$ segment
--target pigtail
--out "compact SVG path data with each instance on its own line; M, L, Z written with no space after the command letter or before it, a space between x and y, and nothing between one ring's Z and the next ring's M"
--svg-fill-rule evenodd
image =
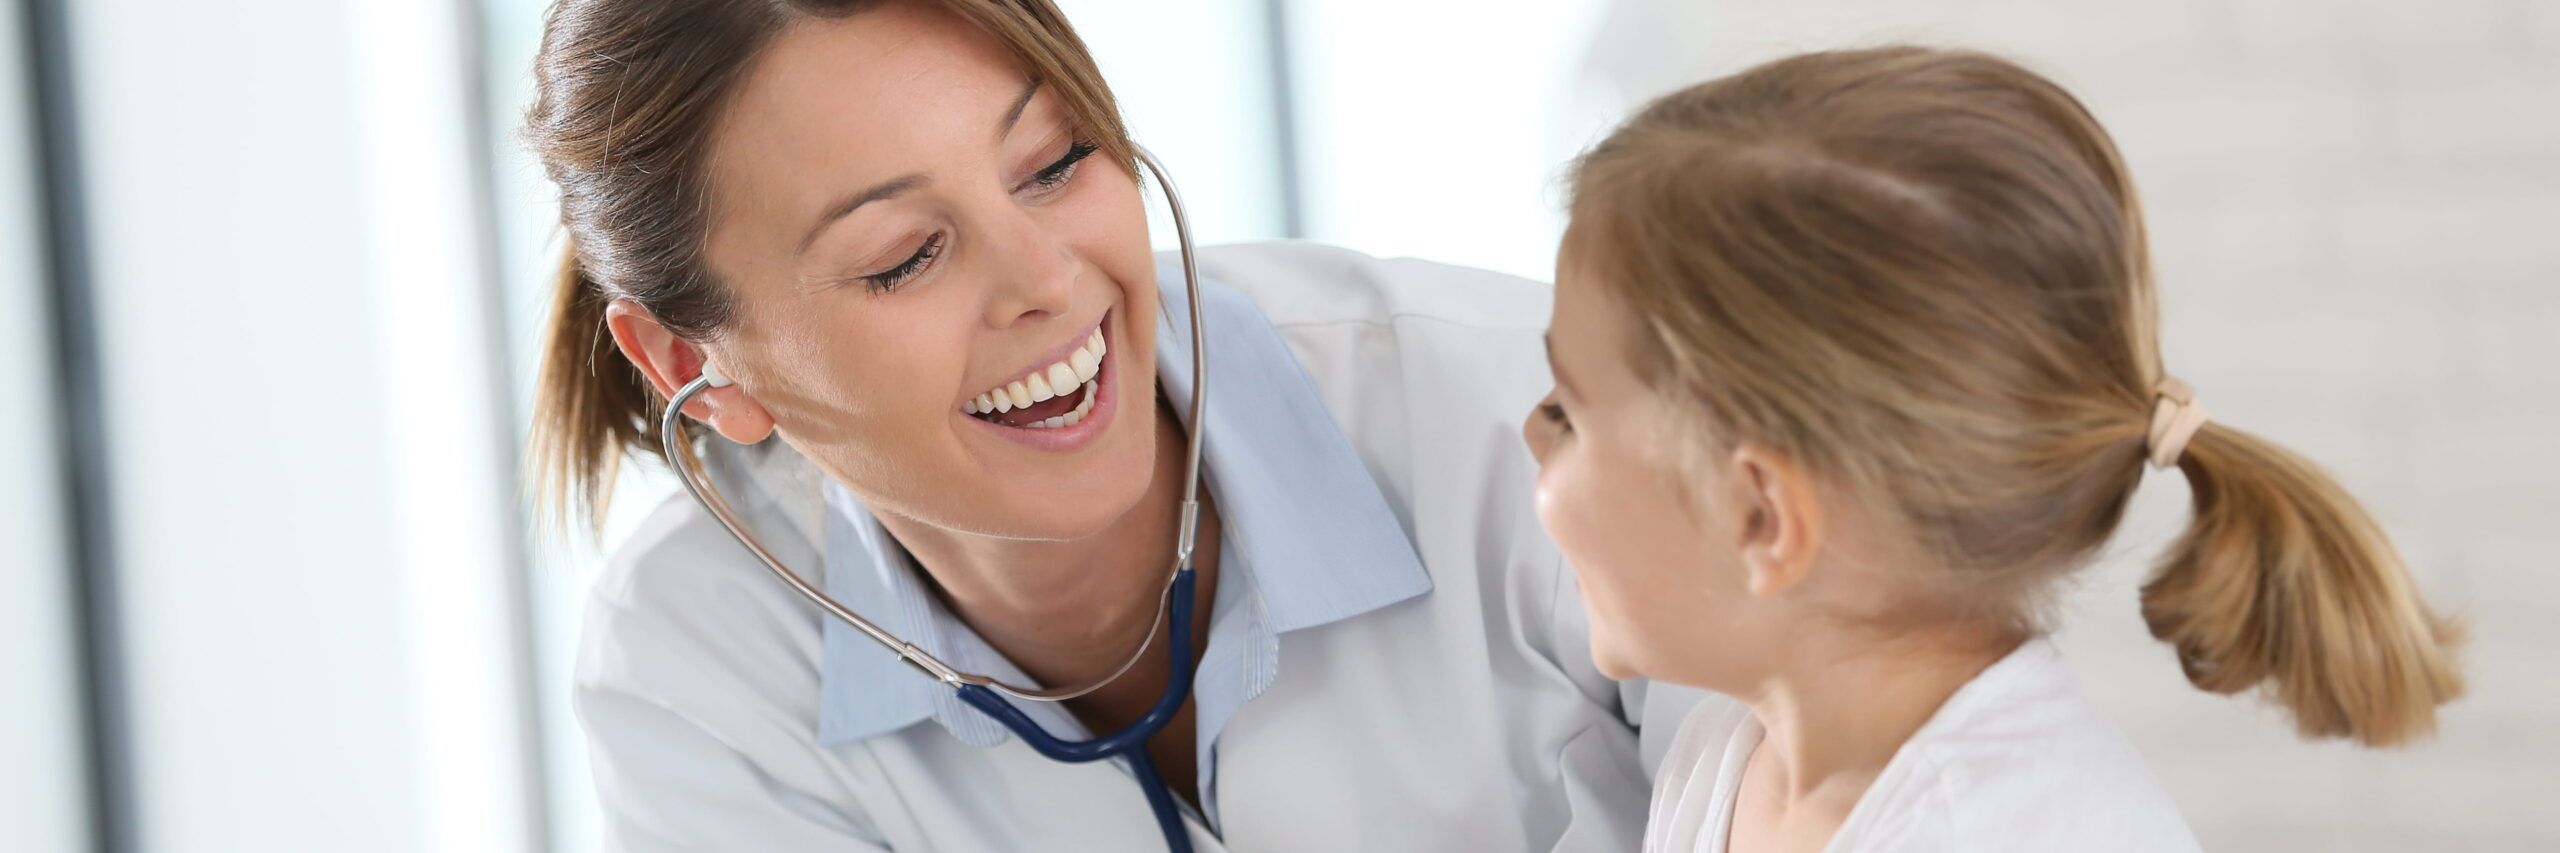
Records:
M2206 425L2194 434L2178 464L2192 484L2194 517L2189 529L2175 542L2142 591L2142 610L2153 635L2174 647L2188 679L2200 689L2227 695L2258 689L2287 711L2302 736L2347 738L2368 746L2398 745L2433 733L2437 707L2458 697L2464 688L2454 653L2464 634L2457 623L2428 610L2400 556L2368 512L2314 463L2255 436L2220 425Z

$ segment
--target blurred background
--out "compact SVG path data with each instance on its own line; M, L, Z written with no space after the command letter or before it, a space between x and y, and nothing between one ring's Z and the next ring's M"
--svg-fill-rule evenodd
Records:
M542 0L17 0L0 39L0 381L13 388L0 429L0 822L12 851L593 851L596 816L565 681L596 546L547 536L529 526L514 478L555 239L549 186L512 133L527 99ZM1063 0L1115 85L1135 129L1179 174L1207 242L1298 237L1548 278L1564 162L1647 96L1786 52L1900 39L1988 47L2021 57L2080 93L2116 134L2145 193L2165 293L2168 364L2200 387L2220 418L2302 449L2368 499L2439 604L2472 618L2471 687L2431 744L2390 753L2298 742L2270 711L2193 692L2140 624L2134 591L2146 562L2184 522L2183 480L2149 482L2115 554L2079 586L2063 638L2090 693L2132 733L2210 850L2556 850L2560 832L2560 462L2560 0L1589 0L1585 2L1365 0ZM628 477L603 547L668 492L668 479Z

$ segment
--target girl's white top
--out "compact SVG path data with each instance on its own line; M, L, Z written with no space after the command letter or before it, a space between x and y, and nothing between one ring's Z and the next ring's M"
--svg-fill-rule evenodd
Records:
M2052 643L2040 639L2027 642L1963 686L1896 752L1825 848L1829 851L2192 851L2200 848L2175 807L2127 739L2082 700ZM1746 761L1762 739L1763 729L1745 705L1716 698L1693 708L1667 753L1655 786L1645 849L1654 853L1723 853L1727 848L1734 806Z

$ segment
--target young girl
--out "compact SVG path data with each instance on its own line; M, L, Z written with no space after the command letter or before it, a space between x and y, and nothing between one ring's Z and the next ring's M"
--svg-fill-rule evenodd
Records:
M1671 95L1649 106L1576 166L1549 345L1558 388L1529 420L1543 522L1579 569L1593 619L1593 654L1604 673L1692 684L1734 697L1692 713L1659 773L1648 836L1650 850L2179 850L2197 845L2129 743L2077 696L2046 633L2056 583L2106 544L2147 465L2185 472L2195 517L2142 590L2143 615L2200 689L2271 697L2305 734L2387 746L2429 733L2436 707L2460 693L2452 625L2429 611L2375 521L2313 464L2251 434L2210 422L2191 389L2163 372L2143 227L2127 173L2109 138L2076 99L2029 70L1980 53L1894 48L1797 56Z

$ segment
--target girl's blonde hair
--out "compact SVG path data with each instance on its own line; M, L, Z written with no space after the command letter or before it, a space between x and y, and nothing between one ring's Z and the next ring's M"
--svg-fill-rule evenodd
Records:
M2114 531L2141 476L2161 369L2155 294L2136 194L2112 141L2080 102L2047 79L2001 58L1964 51L1896 47L1793 56L1656 100L1576 163L1565 252L1572 267L1616 293L1644 329L1629 353L1655 387L1691 399L1717 443L1752 443L1787 454L1852 490L1942 558L1949 571L1921 586L2032 631L2055 578L2090 561ZM2178 464L2192 484L2194 518L2141 591L2152 634L2173 645L2192 684L2225 695L2263 687L2305 735L2390 745L2432 732L2436 707L2460 695L2456 625L2427 609L2395 550L2369 514L2313 463L2249 433L2212 423L2193 436Z

